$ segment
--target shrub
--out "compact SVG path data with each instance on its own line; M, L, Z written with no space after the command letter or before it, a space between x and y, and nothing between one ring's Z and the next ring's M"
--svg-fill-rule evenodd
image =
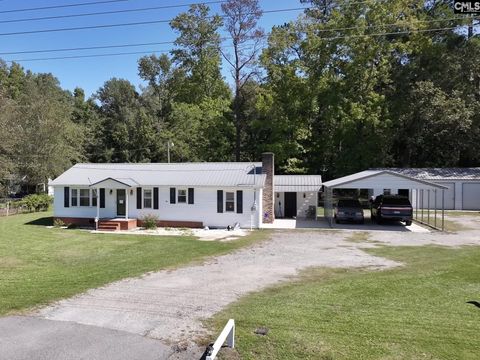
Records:
M149 215L145 215L141 220L144 228L148 230L153 230L157 228L158 217L154 215L150 214Z
M23 202L20 200L13 200L9 202L9 206L11 209L15 209L20 208L23 206Z
M55 228L59 228L67 226L66 225L63 220L56 218L53 223Z
M54 199L50 196L46 194L33 194L25 197L21 200L19 205L21 205L25 207L30 211L35 211L35 212L48 210L49 207L53 200Z

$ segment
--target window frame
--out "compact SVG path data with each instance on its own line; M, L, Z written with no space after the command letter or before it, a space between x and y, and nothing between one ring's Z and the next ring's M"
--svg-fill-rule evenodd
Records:
M236 208L236 198L235 200L236 192L234 191L225 191L225 212L232 213L234 213ZM230 193L232 195L232 199L230 201L228 198ZM229 204L233 205L232 206L231 209L229 209Z
M143 188L142 191L142 208L145 209L153 209L153 189L151 188ZM149 200L150 202L150 206L146 206L146 200ZM149 198L148 196L147 198L146 194L148 191L150 194Z
M187 204L188 202L188 190L186 189L177 189L177 203L180 204ZM183 200L180 199L183 198ZM180 194L183 193L182 195Z
M81 188L79 189L78 190L78 206L81 207L91 207L91 193L90 189ZM82 205L82 200L84 200L87 199L88 204L86 205ZM87 191L88 193L88 195L86 196L82 196L82 192L84 192Z
M79 189L77 188L71 188L70 191L70 203L71 207L79 207L79 198L78 200L79 194ZM74 193L75 191L75 195L74 197Z

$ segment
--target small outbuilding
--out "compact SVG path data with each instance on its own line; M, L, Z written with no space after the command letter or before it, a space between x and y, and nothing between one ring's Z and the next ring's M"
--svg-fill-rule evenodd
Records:
M480 210L480 167L472 168L395 168L375 169L378 170L386 170L417 179L436 183L448 187L445 191L445 210ZM423 199L425 204L427 199Z
M305 218L316 219L318 200L318 195L322 186L322 177L319 175L276 175L274 181L275 203L275 217L288 219L297 218Z

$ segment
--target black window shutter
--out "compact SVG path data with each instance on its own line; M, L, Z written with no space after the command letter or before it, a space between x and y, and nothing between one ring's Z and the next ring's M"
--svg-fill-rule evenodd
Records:
M223 190L218 190L217 193L217 213L223 213Z
M100 208L105 208L105 188L100 188Z
M237 192L237 213L239 214L243 214L243 192L244 191L240 190L238 191Z
M136 203L137 201L136 207L137 205L137 209L142 209L142 188L140 187L138 187L137 190Z
M170 188L170 202L171 204L175 204L176 202L176 188Z
M70 207L70 188L68 187L64 187L64 207L66 208Z
M157 187L156 186L153 190L153 197L154 197L153 201L154 209L158 210L159 208L159 188Z
M189 188L188 191L188 204L194 204L194 190L193 188Z

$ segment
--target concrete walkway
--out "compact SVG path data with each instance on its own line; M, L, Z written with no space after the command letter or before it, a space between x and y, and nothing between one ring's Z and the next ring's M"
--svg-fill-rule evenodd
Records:
M417 233L428 233L431 231L426 227L424 227L414 222L411 226L405 226L403 223L397 222L386 223L381 225L371 222L369 214L367 215L364 224L345 223L339 224L333 223L331 226L322 216L318 220L298 219L277 219L271 224L263 224L261 228L268 229L286 230L291 229L321 229L328 230L333 229L340 230L363 231L382 232L386 231L406 233L410 232Z

